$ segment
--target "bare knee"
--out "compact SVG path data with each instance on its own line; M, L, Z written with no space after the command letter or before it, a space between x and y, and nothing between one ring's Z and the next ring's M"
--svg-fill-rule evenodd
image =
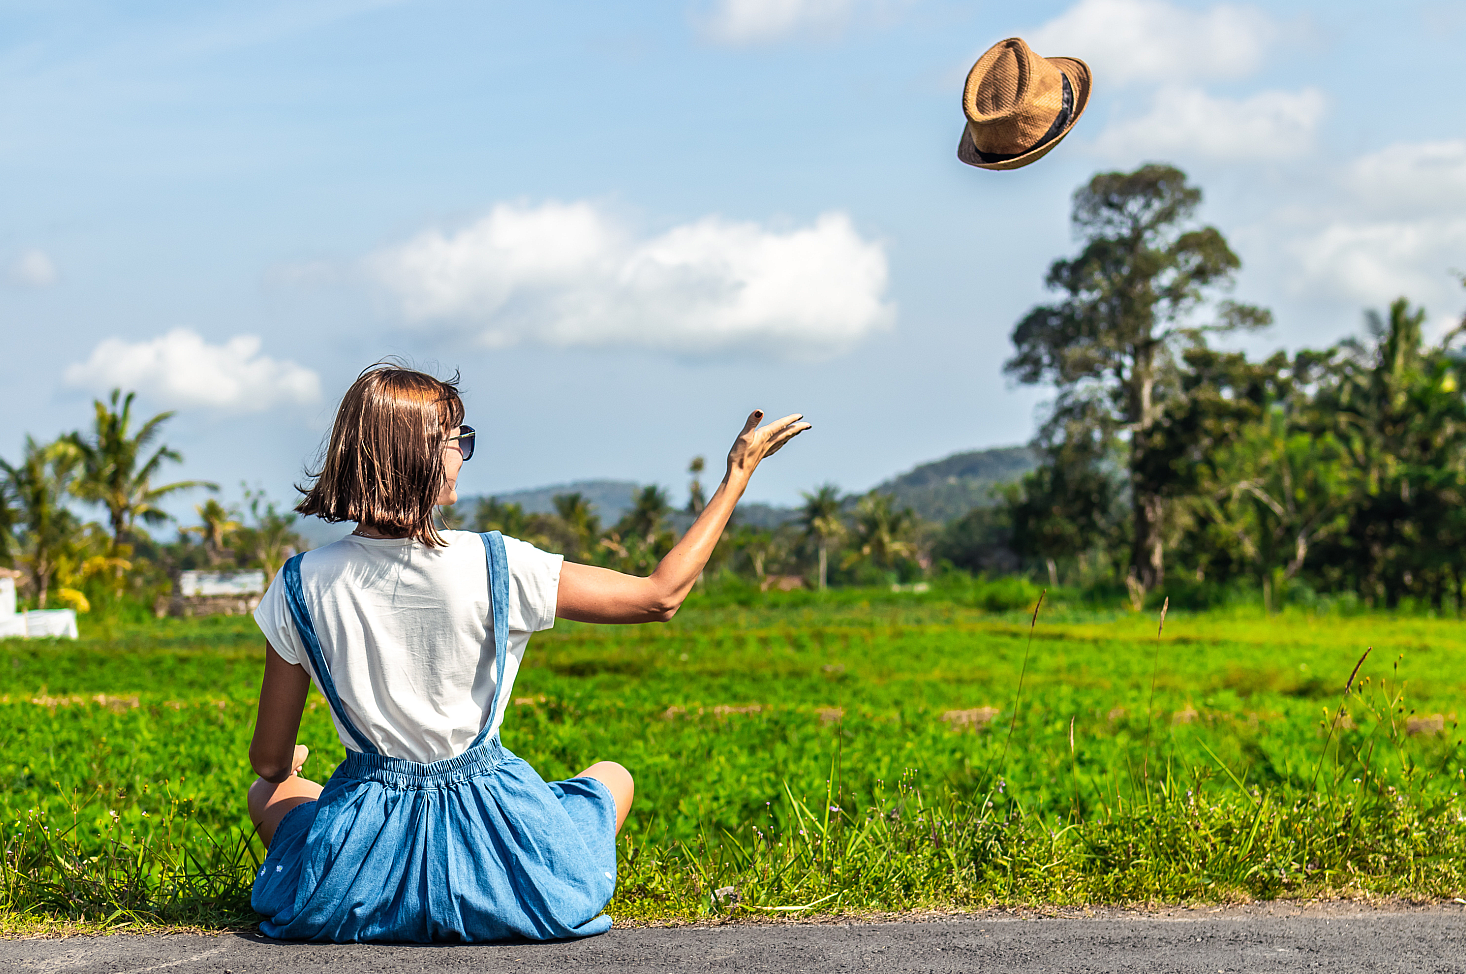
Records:
M600 780L616 792L623 792L629 797L634 794L634 779L628 770L617 762L603 761L595 764L585 773Z
M618 832L626 818L634 798L634 781L629 771L618 763L609 761L604 761L594 764L581 773L580 777L592 777L604 784L613 797L616 817L616 827Z
M275 790L275 785L259 777L249 786L247 802L249 816L252 823L258 825L269 802Z
M272 841L275 830L288 812L298 805L318 799L322 789L318 783L293 774L283 782L273 783L258 777L250 786L247 797L248 812L260 838L267 847Z

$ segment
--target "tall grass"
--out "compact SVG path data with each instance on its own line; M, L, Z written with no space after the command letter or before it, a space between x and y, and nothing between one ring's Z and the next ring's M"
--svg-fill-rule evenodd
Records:
M1218 794L1202 775L1186 781L1165 776L1147 796L1093 796L1098 806L1081 822L1010 802L975 809L952 791L928 797L907 777L857 809L807 801L786 791L783 808L718 841L626 844L612 915L649 919L697 916L720 912L888 911L927 907L974 907L993 904L1230 901L1295 896L1409 895L1430 897L1455 896L1464 888L1466 843L1458 804L1443 807L1401 794L1378 795L1364 786L1331 794L1295 795L1259 789L1236 795ZM737 894L714 899L711 892L730 887Z
M107 929L134 926L239 926L257 921L249 905L250 884L259 863L248 834L237 831L220 838L195 821L191 801L170 796L155 828L142 836L125 825L115 811L109 809L100 828L93 827L95 806L106 800L101 792L86 796L68 795L69 824L31 810L18 822L0 824L0 932L46 925L61 921L85 921Z
M1026 649L997 777L998 802L991 785L979 801L948 788L926 796L909 771L890 789L879 787L863 803L841 800L830 783L817 806L784 787L781 808L716 841L627 844L613 913L649 919L733 911L886 911L935 906L963 908L1005 903L1184 902L1371 895L1456 896L1466 889L1466 809L1454 787L1466 784L1466 771L1446 774L1460 742L1433 768L1418 768L1404 745L1408 727L1404 686L1379 685L1371 696L1356 680L1372 649L1368 648L1345 680L1341 705L1321 722L1328 728L1309 784L1248 785L1245 771L1230 767L1207 748L1214 765L1150 775L1155 686L1168 601L1160 608L1148 701L1142 772L1082 796L1075 762L1074 717L1068 724L1074 796L1070 809L1034 807L1002 794L1002 776L1021 700L1031 641ZM1388 777L1376 773L1374 760L1379 750L1391 751L1402 772ZM1362 733L1347 743L1334 737L1343 720ZM1030 636L1043 600L1042 593L1030 619ZM1320 776L1331 757L1331 773L1320 788Z

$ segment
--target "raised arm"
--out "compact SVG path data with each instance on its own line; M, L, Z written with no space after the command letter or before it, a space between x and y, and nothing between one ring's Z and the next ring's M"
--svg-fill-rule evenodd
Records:
M565 562L560 578L556 613L558 617L592 623L637 623L669 620L677 612L707 562L759 462L774 453L795 436L812 427L796 413L758 428L763 412L758 409L751 414L729 453L726 475L697 519L649 577L634 576L596 567Z

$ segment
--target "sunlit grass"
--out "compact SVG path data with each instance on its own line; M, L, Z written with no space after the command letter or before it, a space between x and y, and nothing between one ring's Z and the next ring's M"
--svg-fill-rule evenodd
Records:
M1013 707L1031 622L1025 608L987 611L997 596L969 590L915 595L874 592L752 600L694 599L670 626L620 629L565 625L534 637L503 740L549 778L568 776L596 759L619 759L638 776L637 806L623 834L615 916L653 919L723 913L891 910L995 904L1217 900L1312 895L1458 895L1465 888L1462 764L1455 713L1466 687L1466 641L1457 622L1430 618L1171 611L1158 647L1156 617L1063 602L1045 608L1034 629L1021 700ZM0 816L5 930L68 922L226 926L251 922L247 888L263 849L250 835L241 799L251 777L246 760L263 649L247 618L118 627L106 640L0 643ZM300 736L314 751L306 772L324 779L342 753L324 705L313 693ZM1344 681L1368 644L1376 648L1344 701Z

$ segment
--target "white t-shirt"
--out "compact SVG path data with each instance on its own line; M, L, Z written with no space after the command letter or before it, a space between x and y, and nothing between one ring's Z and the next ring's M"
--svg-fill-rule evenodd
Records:
M351 721L384 755L426 763L451 758L465 751L484 725L496 681L491 604L484 546L479 534L449 530L441 533L448 546L436 549L410 539L373 539L353 535L304 555L300 568L304 599L341 702ZM546 553L525 542L504 538L510 577L508 610L509 652L505 662L505 684L491 719L491 736L501 723L530 633L553 627L562 557ZM255 610L255 619L271 646L286 662L298 664L315 675L289 610L281 570ZM350 750L360 749L332 712L341 741Z

